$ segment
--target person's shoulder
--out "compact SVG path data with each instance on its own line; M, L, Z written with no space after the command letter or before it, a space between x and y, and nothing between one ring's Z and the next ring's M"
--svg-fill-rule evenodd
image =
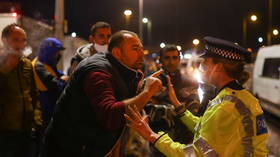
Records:
M246 89L239 90L229 89L233 96L234 96L238 98L243 101L245 101L258 102L258 100L251 92Z
M21 59L21 63L22 62L24 66L29 66L27 67L32 66L32 64L31 60L25 57L22 57Z
M91 56L90 49L91 48L93 44L89 43L91 44L86 44L79 47L76 51L74 55L71 60L71 64L73 64L74 61L75 63L75 61L79 63L79 62L88 57Z
M249 109L250 110L252 111L250 112L257 113L261 113L262 111L259 100L249 91L247 89L239 90L235 90L228 88L227 89L227 93L232 96L238 99L235 100L240 100L236 103L240 102L239 103L241 102L243 104L242 106Z
M90 55L91 57L91 51L90 53L91 49L91 47L94 45L91 43L83 45L82 46L78 48L76 52L76 56L79 56L84 59L85 58L89 57Z
M22 57L20 60L19 65L22 70L23 73L31 73L29 74L33 73L33 66L31 60L25 57Z
M90 57L88 57L84 59L78 64L76 72L78 73L82 73L98 69L98 70L111 71L111 65L106 57L106 54L102 53L98 53Z

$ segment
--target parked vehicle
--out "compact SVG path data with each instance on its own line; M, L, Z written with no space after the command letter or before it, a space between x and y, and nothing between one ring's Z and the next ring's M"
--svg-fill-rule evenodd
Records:
M273 45L275 46L271 46L260 48L257 57L255 64L253 76L253 93L261 100L263 108L269 112L279 117L280 117L280 45Z

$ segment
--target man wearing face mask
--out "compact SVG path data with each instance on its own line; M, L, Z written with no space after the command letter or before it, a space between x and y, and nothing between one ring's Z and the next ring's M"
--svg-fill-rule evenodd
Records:
M58 62L62 55L62 50L64 50L65 49L60 41L55 38L47 38L42 41L42 42L39 48L38 57L35 58L32 63L34 67L34 73L37 89L39 90L40 94L39 99L41 104L42 110L42 114L44 126L45 127L47 126L52 116L55 106L56 102L64 88L68 80L68 76L64 75L62 72L57 69L57 66Z
M23 56L22 52L26 44L26 33L21 27L16 24L10 24L3 29L2 35L3 47L0 51L0 122L0 157L26 157L31 155L30 151L32 142L31 134L34 130L33 127L39 129L42 124L40 106L39 102L37 98L37 93L34 80L32 66L31 62Z
M68 71L68 74L71 75L75 69L79 62L88 57L93 55L98 52L107 52L108 47L109 39L111 35L111 27L108 23L104 22L97 22L92 26L90 30L89 41L91 43L81 46L81 47L77 49L75 56L71 59L71 65Z

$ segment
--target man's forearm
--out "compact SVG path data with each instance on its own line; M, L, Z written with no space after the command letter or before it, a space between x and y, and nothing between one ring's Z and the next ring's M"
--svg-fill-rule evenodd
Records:
M136 105L136 106L140 112L140 109L141 111L150 99L151 99L152 95L149 91L144 90L144 91L141 92L141 93L134 97L129 99L127 99L123 101L125 104L127 106L132 105ZM127 111L127 107L126 107L126 111Z

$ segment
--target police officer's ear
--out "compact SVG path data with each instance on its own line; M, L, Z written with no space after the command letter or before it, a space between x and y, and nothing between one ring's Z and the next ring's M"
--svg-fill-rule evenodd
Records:
M121 50L121 49L117 47L113 47L115 48L112 48L112 52L111 52L114 57L119 60L121 60L122 55Z

